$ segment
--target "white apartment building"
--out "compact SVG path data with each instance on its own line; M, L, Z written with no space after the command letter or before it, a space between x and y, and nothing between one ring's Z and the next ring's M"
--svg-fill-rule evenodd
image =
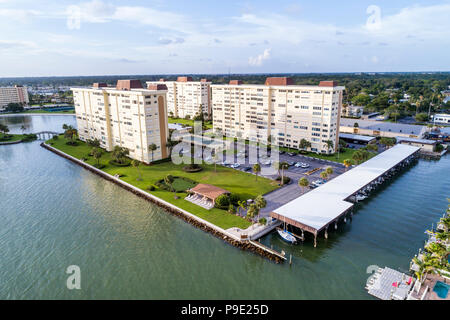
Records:
M25 105L29 103L29 99L27 89L27 87L17 85L13 87L0 87L0 111L4 110L5 107L10 103L20 103L24 105Z
M265 85L244 85L241 81L233 80L228 84L212 85L213 131L220 131L226 135L257 141L266 142L268 137L272 136L272 143L281 146L299 149L300 140L305 139L311 143L311 152L334 153L339 140L339 124L342 106L342 97L344 88L333 81L322 81L318 86L294 85L290 78L267 78ZM333 143L333 148L328 149L326 143L330 139Z
M450 124L450 114L435 114L432 118L433 123L436 124Z
M342 115L345 117L353 117L358 118L362 117L364 109L364 107L362 106L357 106L349 105L345 107L343 107Z
M209 118L211 114L211 107L210 103L211 97L210 90L211 82L206 79L202 79L199 81L193 81L191 77L178 77L176 81L166 81L164 78L153 82L149 81L146 85L163 83L168 87L167 101L169 116L180 118L184 118L188 115L191 119L199 113L201 108L205 116Z
M153 161L169 157L166 145L169 133L167 119L166 86L162 84L156 85L149 85L147 89L143 88L139 80L119 80L116 87L109 87L102 83L94 83L93 87L83 88L72 88L76 114L79 138L83 141L97 139L101 142L101 147L111 152L115 146L120 146L128 149L130 158L136 159L149 164L152 160L152 153L148 147L153 143L158 147L153 153Z

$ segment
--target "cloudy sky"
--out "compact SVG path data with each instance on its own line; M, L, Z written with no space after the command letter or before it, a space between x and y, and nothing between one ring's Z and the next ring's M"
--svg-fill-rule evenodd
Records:
M289 0L225 1L203 0L140 0L131 1L97 0L90 1L0 0L0 77L19 76L53 76L76 75L203 73L262 73L329 72L450 71L450 0L391 0L387 1L345 0L337 1L329 0L301 1Z

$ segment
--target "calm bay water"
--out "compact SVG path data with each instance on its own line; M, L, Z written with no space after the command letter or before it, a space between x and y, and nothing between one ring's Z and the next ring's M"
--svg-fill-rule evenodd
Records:
M407 270L411 258L423 244L425 237L423 232L439 219L447 207L446 197L450 197L450 156L437 161L422 160L396 178L358 208L352 221L338 226L338 230L330 233L328 240L320 238L317 248L313 248L311 240L295 247L285 244L274 234L266 236L261 242L293 255L293 265L286 264L277 265L251 253L241 251L204 232L199 230L115 185L40 147L37 142L0 147L0 298L5 299L153 299L256 299L370 299L363 287L367 278L366 269L369 265L389 266L396 269ZM75 124L74 116L16 116L12 117L0 117L0 122L8 124L12 132L21 132L20 127L25 122L30 128L26 131L61 130L62 123ZM81 290L67 290L65 269L70 265L78 265L81 269Z

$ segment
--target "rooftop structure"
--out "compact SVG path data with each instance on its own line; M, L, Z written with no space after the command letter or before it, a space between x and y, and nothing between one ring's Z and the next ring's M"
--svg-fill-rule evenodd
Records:
M350 209L354 206L347 200L354 195L397 165L416 153L420 148L406 145L397 145L392 148L376 156L319 187L278 208L271 212L271 216L277 219L312 233L316 236L318 232L327 228L330 224L334 223Z
M348 140L351 141L351 140L358 141L366 143L368 143L376 139L376 137L370 136L360 135L356 134L340 133L339 136L342 139Z
M340 122L340 131L344 133L351 133L358 134L379 136L388 137L392 137L394 138L398 136L418 138L422 138L424 134L427 130L426 126L396 123L374 121L368 120L350 119L342 118ZM355 123L357 123L357 127L355 127Z

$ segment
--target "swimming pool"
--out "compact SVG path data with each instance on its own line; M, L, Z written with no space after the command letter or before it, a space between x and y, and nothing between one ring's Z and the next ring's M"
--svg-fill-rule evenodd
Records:
M449 289L450 289L450 285L447 284L440 281L437 281L433 289L433 291L437 293L437 294L440 298L444 299L447 297Z

